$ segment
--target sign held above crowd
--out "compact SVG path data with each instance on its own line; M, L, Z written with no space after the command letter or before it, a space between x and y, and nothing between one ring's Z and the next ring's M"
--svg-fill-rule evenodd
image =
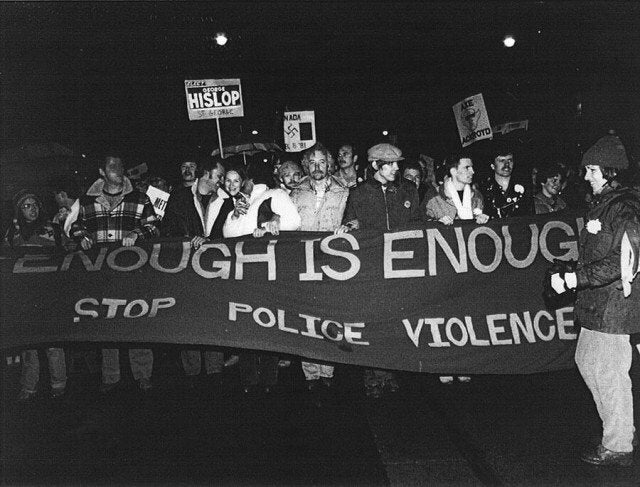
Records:
M185 88L188 114L190 120L214 119L219 118L240 117L244 117L241 84L240 79L207 79L205 80L185 80Z
M482 94L477 94L464 99L452 106L459 134L462 147L466 147L477 141L485 139L492 139L493 133Z
M296 112L284 112L284 140L286 152L299 152L307 149L316 143L315 117L315 111L300 111Z
M244 117L241 84L240 79L206 79L204 80L185 80L185 88L189 121L197 120L216 119L220 156L224 158L219 118Z

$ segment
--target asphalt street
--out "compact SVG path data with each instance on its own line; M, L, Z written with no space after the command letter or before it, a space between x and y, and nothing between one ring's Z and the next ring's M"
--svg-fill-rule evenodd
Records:
M280 371L280 386L270 394L242 394L236 366L215 379L203 377L195 389L188 388L172 347L156 350L153 391L143 395L128 374L124 374L122 386L107 396L98 392L99 377L93 355L74 354L67 394L58 400L48 397L46 372L41 379L42 391L28 404L15 404L14 398L18 391L19 366L2 366L2 485L350 485L485 485L640 486L640 455L636 454L633 468L597 467L584 464L577 458L584 448L599 443L600 423L588 390L576 370L523 376L473 376L471 383L440 384L436 375L400 373L401 391L374 401L363 396L360 368L337 366L335 387L317 394L307 392L298 360ZM640 368L636 362L633 369L635 405L640 404ZM636 425L640 416L636 407Z

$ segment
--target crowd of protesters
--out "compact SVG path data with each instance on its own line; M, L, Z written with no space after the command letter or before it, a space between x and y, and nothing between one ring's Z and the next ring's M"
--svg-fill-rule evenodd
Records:
M252 235L256 238L285 231L353 232L362 229L389 231L430 221L449 226L457 220L471 220L480 225L496 219L574 210L581 211L598 202L598 198L588 199L577 169L562 159L534 167L527 178L516 178L517 153L507 146L497 144L488 161L481 161L464 152L449 155L438 168L426 163L423 158L405 158L400 148L385 142L370 147L362 159L354 143L346 142L338 146L334 154L320 142L300 154L283 154L274 163L252 162L248 165L207 156L191 155L175 162L181 180L172 187L163 178L146 176L133 181L126 177L123 158L114 150L97 157L96 181L82 194L66 177L61 179L51 197L59 210L49 218L37 193L25 188L13 197L14 220L5 233L4 245L12 248L43 247L86 250L99 243L117 242L130 247L140 240L161 237L181 237L189 240L194 250L210 240ZM200 375L217 376L228 366L237 364L244 393L271 392L278 382L278 369L291 363L272 353L242 351L239 355L231 355L212 347L182 347L179 358L189 387L197 387ZM21 388L17 400L23 402L32 400L36 393L40 367L37 349L22 352ZM132 374L143 394L152 389L153 350L132 348L128 350ZM364 391L368 397L377 398L400 389L394 373L385 370L363 369ZM108 394L121 384L119 348L104 348L102 352L101 393ZM52 397L64 395L67 379L64 349L46 348ZM310 392L332 388L334 365L302 361L302 369ZM146 192L149 185L171 193L163 217L157 215ZM625 169L629 166L605 152L587 162L606 168ZM620 170L603 175L605 183L616 189L623 182ZM592 462L614 458L604 449L589 456ZM488 177L476 181L475 172L484 163ZM585 346L579 347L581 371L585 369ZM454 376L440 376L443 385L455 382ZM640 332L638 319L633 330L626 326L625 333ZM469 376L458 376L460 382L470 382ZM638 202L637 186L628 193L633 194ZM615 445L628 450L626 441ZM585 179L590 182L590 164ZM620 140L609 134L606 140Z

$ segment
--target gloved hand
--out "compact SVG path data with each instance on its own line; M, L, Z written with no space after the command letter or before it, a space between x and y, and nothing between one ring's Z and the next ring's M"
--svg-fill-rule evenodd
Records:
M573 272L569 273L564 273L563 277L559 273L551 274L551 285L557 294L561 294L569 290L575 289L577 282L576 274Z
M550 309L555 309L569 305L574 301L575 293L570 291L576 290L577 280L575 272L576 265L576 261L562 261L556 259L545 274L543 285L544 290L543 295L546 304Z

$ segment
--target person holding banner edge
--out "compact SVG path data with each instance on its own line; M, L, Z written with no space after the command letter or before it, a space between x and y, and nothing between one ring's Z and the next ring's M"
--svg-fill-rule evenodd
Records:
M350 191L343 218L343 224L335 230L336 235L360 229L368 229L384 231L394 230L402 226L421 223L424 219L420 217L418 192L415 185L401 177L396 180L399 170L398 162L404 160L401 149L387 143L381 143L370 148L367 153L369 161L374 172L367 180ZM395 374L389 370L364 369L364 382L366 395L374 399L380 398L386 390L393 393L398 391L399 385Z
M348 188L340 182L338 178L329 174L329 152L323 144L319 142L304 152L302 158L302 163L309 175L302 179L298 185L294 188L290 196L299 213L301 221L300 231L332 232L340 226L349 192ZM312 392L317 391L319 385L330 388L333 382L334 366L324 363L315 363L302 360L301 364L305 377L308 390Z
M124 174L124 167L122 159L116 152L109 152L97 161L100 176L80 199L80 207L77 221L72 225L70 233L83 250L87 250L97 243L120 242L124 246L134 246L137 240L158 236L157 219L154 209L147 195L140 193L134 189L131 182ZM129 356L133 375L142 393L152 389L151 377L153 364L153 352L149 349L129 349ZM120 383L119 349L102 349L102 377L101 392L106 393L113 391Z
M632 284L626 297L621 284L621 245L626 236L640 234L640 194L636 190L624 187L620 182L619 174L629 166L625 149L618 136L608 135L598 140L583 156L582 165L586 171L584 178L590 184L594 196L579 238L579 258L574 272L560 272L549 275L551 287L559 294L576 290L577 296L574 310L576 321L581 327L576 349L575 360L579 370L593 396L602 424L603 432L601 442L595 449L584 452L580 460L595 465L631 466L633 462L633 449L637 442L634 425L632 386L629 374L632 358L631 334L640 332L640 285L637 280Z
M212 239L218 239L222 237L222 227L229 212L233 210L232 200L221 188L222 181L225 176L225 170L221 162L211 157L197 161L198 175L191 186L183 186L173 191L168 201L161 227L161 236L189 238L192 248L197 249L204 243ZM224 358L223 352L207 349L203 351L188 349L180 352L183 369L187 377L187 387L192 389L197 386L196 382L201 373L203 353L205 370L207 376L217 377L223 370Z
M14 249L30 249L52 248L62 249L65 238L60 225L46 218L42 201L34 192L24 189L17 192L13 199L14 215L13 224L8 230L3 241L3 245L7 245ZM39 353L37 349L28 349L21 352L22 365L20 377L21 388L16 399L16 403L27 403L35 397L40 377L40 366ZM47 347L45 351L48 363L50 383L50 393L52 398L59 398L65 394L67 382L67 372L65 352L63 348Z
M254 162L247 169L246 180L229 181L228 191L232 196L239 195L235 208L227 217L223 227L223 238L232 238L251 234L256 238L263 237L267 232L277 236L280 231L296 231L300 225L300 217L295 206L286 191L280 188L271 188L274 182L270 166L259 162ZM245 394L252 394L258 392L271 393L277 383L279 359L278 355L246 351L240 354L238 362L242 387Z
M473 220L480 225L488 222L489 216L483 213L484 203L481 193L472 185L474 172L472 159L464 154L458 154L447 158L446 167L448 174L444 181L438 188L436 196L423 203L427 219L438 221L446 225L452 225L455 220ZM440 381L444 384L451 384L455 378L450 375L439 376ZM457 376L458 382L467 383L471 381L471 376Z

